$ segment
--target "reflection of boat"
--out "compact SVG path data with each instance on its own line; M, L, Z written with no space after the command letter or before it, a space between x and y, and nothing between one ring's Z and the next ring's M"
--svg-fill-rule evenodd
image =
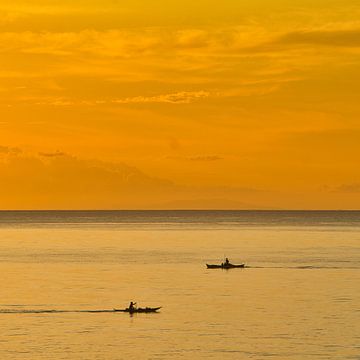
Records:
M152 308L148 307L144 308L137 308L129 309L131 308L121 309L114 309L115 312L120 312L137 313L146 313L157 312L161 307Z
M236 265L229 263L223 263L219 265L216 265L206 264L207 268L210 269L215 269L219 268L223 269L240 268L244 268L245 266L245 264L240 264Z

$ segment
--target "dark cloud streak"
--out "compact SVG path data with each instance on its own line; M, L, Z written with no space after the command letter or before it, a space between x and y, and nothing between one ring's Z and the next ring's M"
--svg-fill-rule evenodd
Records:
M0 154L9 154L16 155L22 153L22 151L21 149L16 147L12 147L4 146L0 145Z
M66 153L58 151L56 152L50 153L40 152L39 155L45 157L57 157L66 156Z
M328 46L351 47L360 47L360 29L354 29L350 30L327 30L299 31L290 32L282 36L273 43L277 44L290 45L303 44L307 44Z
M360 183L354 183L352 184L344 184L336 188L333 192L351 193L360 193Z
M188 158L189 160L194 161L215 161L222 160L223 158L219 156L215 155L200 155L196 156L193 156Z
M278 36L273 39L253 46L245 47L239 50L240 53L254 56L256 55L267 54L292 50L305 47L321 46L322 47L352 48L356 48L360 47L360 29L353 29L349 30L304 30L288 32Z

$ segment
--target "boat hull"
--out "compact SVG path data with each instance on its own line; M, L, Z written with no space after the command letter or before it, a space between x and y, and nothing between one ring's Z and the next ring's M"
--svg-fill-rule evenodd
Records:
M219 268L223 269L240 268L244 268L245 266L245 264L241 264L237 265L232 264L224 265L226 264L216 265L206 264L207 268L210 269L219 269Z

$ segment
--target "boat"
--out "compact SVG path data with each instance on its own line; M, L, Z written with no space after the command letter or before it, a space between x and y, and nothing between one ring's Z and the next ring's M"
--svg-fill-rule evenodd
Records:
M206 264L207 268L210 269L216 269L220 268L223 269L240 268L244 268L245 266L245 264L239 264L237 265L229 263L221 263L223 264L217 265Z
M148 307L144 308L137 308L129 309L131 308L121 309L117 309L113 308L114 312L127 312L132 314L133 313L149 313L156 312L162 307L156 307L154 308Z

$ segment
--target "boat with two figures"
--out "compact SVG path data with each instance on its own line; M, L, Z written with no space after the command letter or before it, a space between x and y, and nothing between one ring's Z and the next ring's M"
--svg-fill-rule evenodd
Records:
M219 268L223 269L240 268L245 268L245 264L244 263L240 264L234 264L230 263L229 259L227 257L224 262L218 265L206 264L207 268L210 269L219 269Z

